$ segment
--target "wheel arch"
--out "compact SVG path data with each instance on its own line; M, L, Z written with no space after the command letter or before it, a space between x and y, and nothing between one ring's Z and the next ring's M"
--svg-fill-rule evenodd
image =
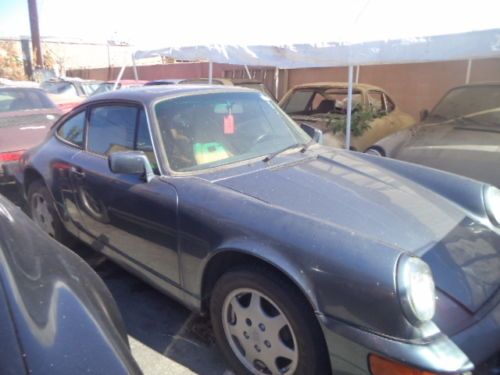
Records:
M26 198L27 196L29 187L34 181L39 180L41 180L45 185L45 181L41 173L36 170L35 168L30 167L25 170L23 175L24 179L23 184L23 193Z
M319 312L316 296L311 282L304 272L283 256L278 255L277 251L268 248L264 250L260 247L259 251L249 249L242 247L232 246L219 249L208 259L203 270L200 289L202 301L201 308L203 312L207 312L208 302L214 286L218 279L228 270L238 268L260 268L272 272L277 272L280 277L294 288L308 303L313 313ZM268 254L263 258L262 253Z

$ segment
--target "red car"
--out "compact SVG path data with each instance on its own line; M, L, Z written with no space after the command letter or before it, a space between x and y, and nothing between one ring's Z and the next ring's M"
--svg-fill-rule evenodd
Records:
M62 114L60 110L49 98L43 90L35 88L15 87L5 87L0 89L0 185L14 182L14 175L18 165L19 160L24 151L37 145L43 141L51 126Z

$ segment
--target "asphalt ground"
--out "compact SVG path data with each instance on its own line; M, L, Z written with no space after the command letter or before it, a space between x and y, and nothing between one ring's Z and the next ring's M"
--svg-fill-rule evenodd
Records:
M215 342L209 320L191 312L174 300L164 295L110 261L104 261L92 250L83 244L78 244L74 250L81 256L93 267L103 280L115 298L125 322L133 355L145 375L183 375L187 374L220 375L232 375ZM19 206L24 207L24 203L14 186L0 187L0 193Z

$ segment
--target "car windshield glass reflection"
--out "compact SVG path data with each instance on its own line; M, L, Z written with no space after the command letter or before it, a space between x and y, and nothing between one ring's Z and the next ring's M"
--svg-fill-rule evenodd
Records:
M312 89L296 89L290 97L284 108L285 112L291 115L309 116L316 117L323 117L329 114L338 114L345 115L347 112L347 99L348 93L346 88ZM353 108L362 104L362 94L357 90L353 90L352 101Z
M493 86L482 86L460 87L449 92L435 108L430 115L430 118L434 120L452 119L475 113L491 110L496 108L500 109L500 86L491 85Z
M225 165L264 156L285 148L290 145L306 143L311 139L267 97L259 93L212 93L185 97L161 101L155 105L155 112L166 150L167 157L171 168L176 171L192 171Z

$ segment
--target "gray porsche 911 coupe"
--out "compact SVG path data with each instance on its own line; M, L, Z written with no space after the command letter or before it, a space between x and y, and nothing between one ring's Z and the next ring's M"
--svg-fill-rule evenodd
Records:
M425 109L422 113L422 121L416 125L383 138L369 148L367 152L378 155L419 164L476 179L500 188L500 83L484 83L467 85L456 87L447 92L433 110L429 114Z
M178 85L118 91L96 96L59 119L45 143L23 155L18 177L35 223L61 242L75 236L194 311L210 314L218 344L237 374L463 374L475 371L491 375L497 371L500 346L500 191L486 184L399 161L324 147L314 143L272 100L257 91L236 87Z

